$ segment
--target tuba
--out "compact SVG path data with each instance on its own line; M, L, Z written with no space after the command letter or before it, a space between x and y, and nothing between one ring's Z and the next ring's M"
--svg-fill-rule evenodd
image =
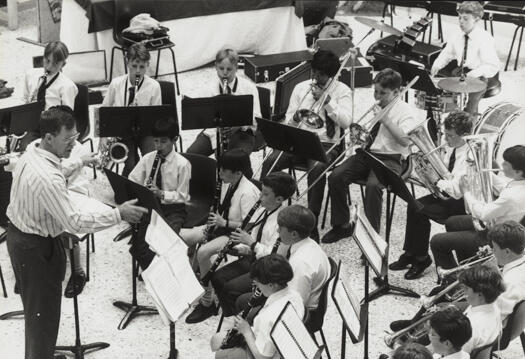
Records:
M436 198L444 200L448 199L449 197L446 193L442 192L437 186L437 182L442 179L449 180L452 176L448 169L445 165L440 155L438 150L440 147L435 146L428 132L427 125L428 119L407 133L414 144L419 148L420 152L416 153L411 156L414 171L415 171L421 184L425 186Z

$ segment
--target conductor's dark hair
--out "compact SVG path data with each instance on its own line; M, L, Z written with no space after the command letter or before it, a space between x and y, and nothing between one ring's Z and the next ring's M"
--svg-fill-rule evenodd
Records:
M458 136L463 136L471 134L473 123L471 114L464 111L454 111L449 114L445 120L445 129L450 130L454 130Z
M219 167L223 169L229 170L235 172L240 171L245 173L247 169L251 167L250 157L246 152L240 149L231 149L223 154L219 161Z
M522 173L521 174L524 179L525 177L525 145L516 145L506 149L503 153L503 159L511 164L512 168L517 171L519 169Z
M71 107L63 105L51 107L47 110L42 112L39 124L42 138L48 133L55 135L58 135L64 126L68 130L73 129L76 123Z
M290 231L296 231L301 239L303 239L309 236L315 225L316 221L315 217L311 210L305 207L300 205L295 204L290 206L286 207L279 212L277 220L279 226L283 227Z
M263 186L271 188L275 196L282 196L285 200L292 196L296 189L296 183L293 177L287 173L281 172L272 172L265 177L262 181Z
M131 45L126 54L126 58L128 62L133 62L131 61L138 60L143 62L147 62L150 61L151 56L149 52L146 48L144 44L138 43Z
M488 230L487 239L492 242L497 244L501 249L508 249L517 254L522 254L525 248L525 227L519 223L515 221L504 221L506 222L496 224Z
M280 254L271 254L258 259L251 265L250 274L251 278L263 284L277 284L283 287L285 287L289 281L293 278L294 273L288 261Z
M68 48L67 47L63 42L59 41L52 41L47 44L44 50L44 57L48 59L51 54L54 62L64 61L68 58L69 54Z
M152 130L152 137L166 137L171 140L175 140L178 136L179 132L177 123L171 118L162 118L155 121Z
M318 50L313 56L311 63L312 70L319 71L332 78L338 72L340 65L339 59L333 52L325 50Z
M449 307L434 313L430 320L430 327L439 335L441 343L442 342L449 340L454 348L459 351L462 347L472 336L472 329L470 321L460 310L455 307Z
M373 81L374 84L379 84L381 87L390 89L391 90L396 90L400 88L402 84L402 78L400 74L396 71L389 68L385 68L378 73L375 77Z
M471 267L461 272L458 277L459 282L470 288L476 293L481 293L487 303L492 303L497 299L499 295L505 291L505 286L499 270L494 266L486 264L483 265Z
M394 352L392 358L395 359L432 359L432 355L430 351L424 346L418 343L408 343L398 347Z

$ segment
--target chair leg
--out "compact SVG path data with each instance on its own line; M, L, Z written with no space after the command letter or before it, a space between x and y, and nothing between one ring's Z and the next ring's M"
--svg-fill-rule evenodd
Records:
M111 54L110 71L109 81L111 82L111 81L113 77L113 71L114 55L115 51L117 48L115 45L112 49Z
M0 280L3 292L3 295L6 299L8 297L7 292L3 275L1 265L0 266Z
M522 346L522 348L525 355L525 333L522 332L520 335L520 339Z
M218 326L216 330L217 333L221 330L224 318L224 314L222 312L221 315Z
M90 240L90 236L88 235L86 239L86 281L89 281L90 279Z
M504 71L507 71L510 60L511 55L513 50L514 45L518 30L520 29L520 26L517 26L514 32L513 38L511 44L508 54L507 59L505 66Z
M93 141L91 138L89 138L85 140L88 141L90 145L90 150L93 154L94 150L94 146ZM93 163L92 167L93 169L93 178L95 179L97 178L96 171L96 167Z
M327 213L328 206L330 202L330 189L328 189L328 191L323 212L323 216L321 225L321 229L323 230L325 229L325 225L326 221Z
M516 72L519 59L520 52L522 43L523 35L525 27L523 26L521 26L520 39L519 39L517 52L515 60L514 70Z
M95 246L94 235L92 232L91 237L91 241L92 253L95 253Z
M170 52L171 51L173 66L174 70L175 82L177 91L177 95L181 96L180 95L180 90L178 78L178 74L176 62L176 58L174 53L173 48L169 48Z
M154 78L156 79L158 78L158 74L160 62L161 51L160 48L157 52L157 57L156 68Z
M327 343L327 341L326 341L323 329L321 328L319 331L325 348L327 356L328 359L331 359L331 357Z

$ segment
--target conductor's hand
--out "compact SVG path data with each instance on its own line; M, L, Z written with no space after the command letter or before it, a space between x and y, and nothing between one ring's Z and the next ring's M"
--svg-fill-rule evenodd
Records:
M83 166L84 166L95 163L98 161L97 152L91 152L80 157L82 161Z
M138 223L144 214L145 214L149 211L146 208L135 205L138 201L138 199L134 199L125 202L118 206L117 207L120 213L121 219L129 223Z

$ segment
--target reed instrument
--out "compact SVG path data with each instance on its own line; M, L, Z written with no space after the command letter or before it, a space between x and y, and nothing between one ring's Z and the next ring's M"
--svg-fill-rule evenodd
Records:
M159 174L161 169L158 167L161 165L163 157L162 157L158 151L157 152L153 162L151 170L146 182L145 187L149 188L153 187L154 183L153 181L155 177L156 173L158 177L157 171Z
M221 197L222 187L222 180L220 176L219 176L217 180L214 196L213 204L210 208L210 214L212 213L216 213L219 207ZM208 222L203 232L204 238L204 243L209 242L212 238L213 232L215 228L215 224L211 224L208 220Z

